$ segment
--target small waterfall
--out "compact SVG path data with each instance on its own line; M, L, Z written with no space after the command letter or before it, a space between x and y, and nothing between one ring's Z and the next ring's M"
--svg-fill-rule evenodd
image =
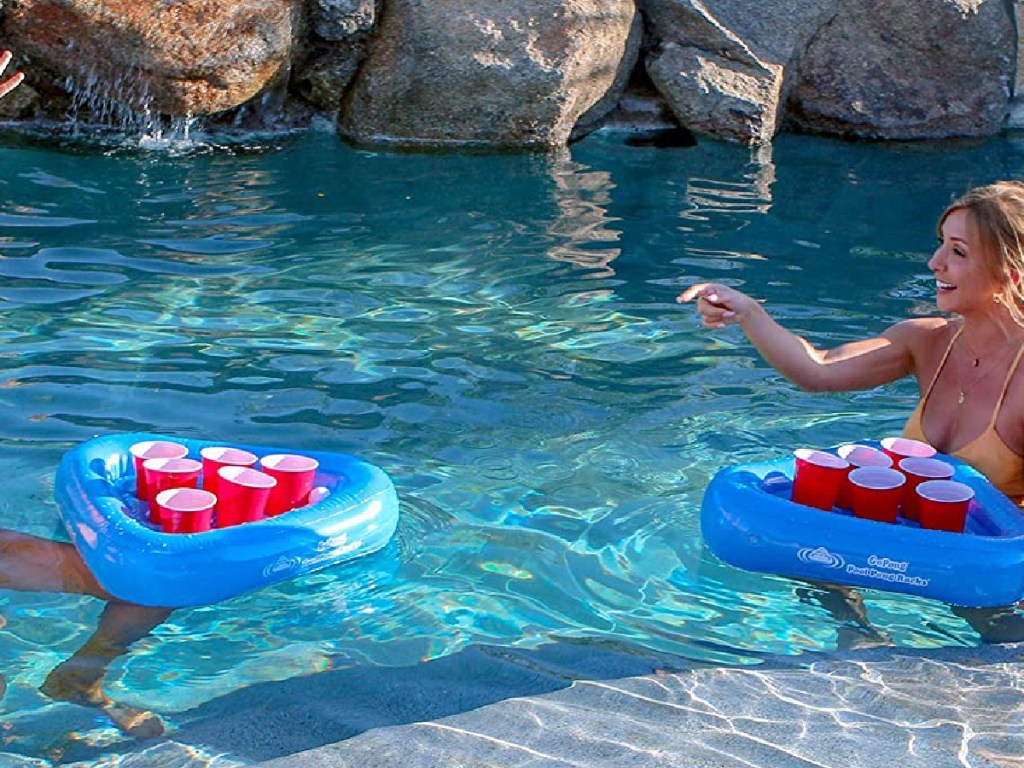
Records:
M203 132L200 118L192 115L180 116L163 115L152 108L152 99L144 78L130 69L113 80L100 76L94 71L67 76L62 85L71 96L67 117L68 125L72 138L98 138L113 139L120 146L154 150L186 151L206 145L196 137Z
M188 146L194 144L193 133L199 118L192 116L168 116L155 112L144 81L129 74L120 76L114 81L99 78L94 72L82 78L68 77L63 86L72 96L68 117L73 135L80 137L84 131L94 136L96 132L121 137L128 142L137 141L141 148L156 148L174 146Z
M220 146L236 145L239 139L250 138L254 135L281 135L296 129L287 114L287 75L278 77L260 96L216 116L169 116L156 110L145 79L132 70L112 80L93 71L65 77L61 85L71 96L64 129L73 139L112 142L119 148L176 153L188 153Z

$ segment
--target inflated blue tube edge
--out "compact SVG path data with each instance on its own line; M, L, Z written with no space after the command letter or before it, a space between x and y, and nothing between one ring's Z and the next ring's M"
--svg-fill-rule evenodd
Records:
M148 433L121 433L89 440L64 455L56 472L55 487L57 506L72 541L103 588L119 600L143 605L173 607L211 604L266 585L279 582L375 552L385 546L396 531L399 509L397 493L388 475L379 467L346 454L191 439ZM231 446L263 456L275 453L300 453L319 461L315 485L326 487L330 494L319 503L257 522L195 534L166 534L131 515L135 473L129 446L147 440L170 440L187 446L191 458L199 459L199 451L206 446Z

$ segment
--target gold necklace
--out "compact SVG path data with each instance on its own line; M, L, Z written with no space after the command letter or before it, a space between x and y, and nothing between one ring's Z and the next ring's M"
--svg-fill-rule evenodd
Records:
M962 364L957 364L957 376L958 392L957 405L962 406L965 400L965 389L969 388L971 384L976 383L976 380L980 380L981 376L977 375L968 382L967 386L964 385L963 380ZM965 336L962 336L963 341L963 345L968 354L968 359L973 361L971 368L978 368L980 364L980 357L975 354Z
M966 391L986 377L998 364L1003 362L1006 349L1011 349L1009 345L997 350L997 354L993 356L993 362L973 375L965 384L962 370L963 365L957 364L957 378L958 390L957 405L962 406L966 398ZM977 370L980 366L981 358L975 354L966 338L962 336L964 347L968 354L968 359L963 362L971 362L970 368Z

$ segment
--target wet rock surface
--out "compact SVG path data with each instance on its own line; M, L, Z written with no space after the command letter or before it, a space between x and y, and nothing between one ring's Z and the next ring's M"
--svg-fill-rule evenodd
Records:
M299 0L248 0L244 4L223 0L170 0L142 3L120 0L18 0L3 7L3 39L28 62L26 69L44 91L92 89L131 107L175 115L216 113L251 100L276 79L287 73L302 25L304 7Z

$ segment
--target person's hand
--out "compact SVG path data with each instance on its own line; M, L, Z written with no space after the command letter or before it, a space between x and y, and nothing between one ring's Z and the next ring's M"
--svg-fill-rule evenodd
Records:
M8 78L0 82L0 98L5 96L17 87L24 80L24 74L18 71ZM12 60L12 53L8 50L4 50L0 55L0 74L1 76Z
M697 305L704 327L713 329L732 324L741 323L754 311L760 309L760 303L740 291L721 284L713 283L700 283L691 286L677 297L677 302L684 303L697 299Z

